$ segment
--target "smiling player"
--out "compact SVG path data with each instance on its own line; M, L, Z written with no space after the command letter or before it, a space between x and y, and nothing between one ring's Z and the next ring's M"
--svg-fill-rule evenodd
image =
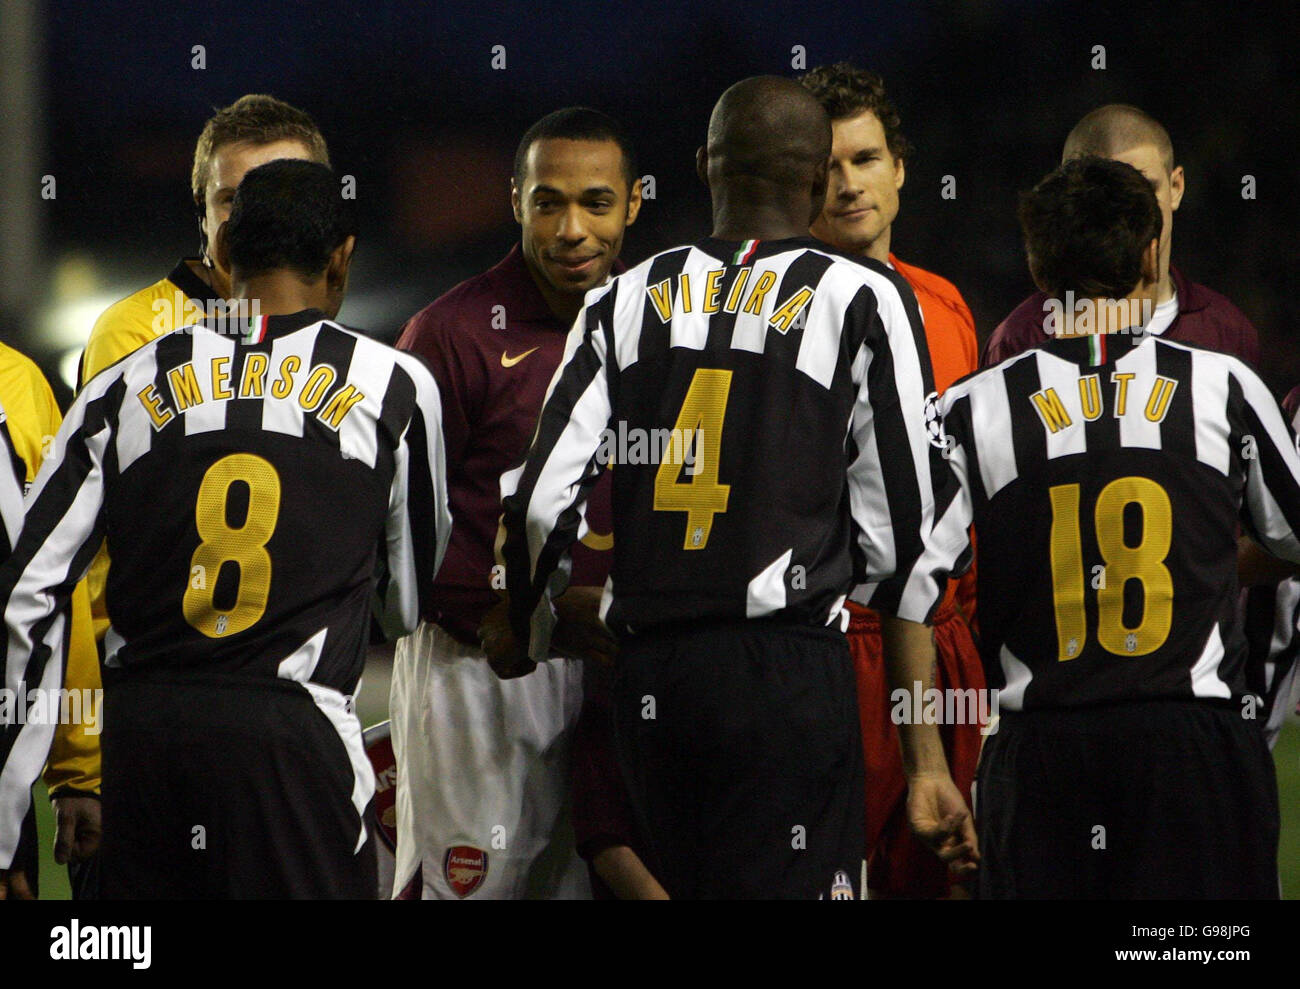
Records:
M391 696L394 749L399 766L397 895L427 898L573 897L587 894L586 876L562 821L569 778L569 740L582 703L583 663L573 658L558 659L517 680L500 681L486 663L477 632L503 586L494 576L501 475L519 462L528 447L548 384L563 355L566 336L588 290L604 284L619 254L626 226L636 219L642 201L630 144L619 123L594 109L570 108L551 113L526 131L516 154L511 200L522 239L496 267L455 287L409 320L397 345L428 360L441 389L448 453L450 502L454 523L447 559L435 583L432 606L414 635L398 643ZM572 630L607 640L592 606L581 612L577 600L592 604L607 576L611 544L607 481L598 487L589 531L574 556L571 593L561 612Z

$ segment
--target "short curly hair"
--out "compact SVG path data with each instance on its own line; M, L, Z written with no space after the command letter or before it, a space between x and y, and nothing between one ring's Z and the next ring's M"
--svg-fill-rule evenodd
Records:
M858 68L848 62L839 62L828 66L818 66L799 78L799 82L815 96L833 121L850 118L869 110L880 120L891 155L896 159L910 160L914 149L901 132L901 121L896 107L888 97L881 76L873 72Z
M281 140L297 140L307 148L310 160L329 167L330 161L325 139L312 118L305 112L272 96L261 94L249 94L218 110L206 123L196 145L192 169L191 184L194 203L201 208L205 200L205 192L211 169L212 158L219 147L233 143L269 144Z

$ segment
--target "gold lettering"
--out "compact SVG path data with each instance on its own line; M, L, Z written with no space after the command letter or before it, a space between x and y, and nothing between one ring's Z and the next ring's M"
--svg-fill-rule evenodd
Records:
M758 314L766 295L777 282L777 276L775 272L768 270L761 274L750 293L743 307L743 313Z
M246 355L240 389L240 398L262 397L265 377L268 365L268 358L266 354L255 352L251 352Z
M742 267L738 272L723 309L726 313L735 313L739 305L742 293L751 271L751 267Z
M1043 423L1052 434L1071 425L1071 420L1058 395L1051 386L1030 396Z
M1085 420L1094 421L1099 418L1103 410L1100 394L1099 374L1090 374L1080 378L1078 384L1082 409L1082 414Z
M800 312L809 304L814 295L813 290L805 286L780 305L769 320L769 325L783 333L787 332Z
M230 357L221 357L214 359L211 363L212 395L214 400L224 400L233 398L233 393L228 387Z
M662 323L666 323L670 320L672 311L672 300L669 279L665 279L654 286L647 286L649 294Z
M279 369L279 377L273 384L271 390L272 396L278 399L284 399L291 393L293 386L293 376L301 368L301 361L299 357L291 354L284 358Z
M155 429L160 429L174 416L173 412L165 407L162 397L158 395L154 385L150 384L139 392L137 396L148 412L153 423Z
M1128 372L1124 373L1112 372L1111 377L1111 382L1117 385L1115 396L1115 404L1114 417L1122 417L1126 411L1126 401L1128 384L1135 377L1135 373Z
M299 399L300 406L306 411L312 411L319 405L326 391L333 382L336 376L334 369L330 365L322 364L313 368L302 389Z
M1160 423L1167 414L1170 401L1178 383L1176 380L1157 375L1154 385L1144 412L1146 419L1154 423Z
M340 428L344 419L354 406L366 397L350 383L335 392L317 418L336 431Z
M193 406L200 404L204 401L194 368L192 363L188 362L167 372L174 401L177 411L182 412Z
M722 279L726 272L725 268L711 269L706 276L703 312L707 314L717 313L719 306Z

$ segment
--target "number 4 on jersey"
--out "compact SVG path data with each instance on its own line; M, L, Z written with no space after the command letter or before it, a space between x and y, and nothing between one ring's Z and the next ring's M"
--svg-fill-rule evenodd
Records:
M672 430L669 448L665 452L655 479L653 508L657 511L685 511L687 516L684 550L702 550L707 544L715 514L726 513L730 486L718 483L718 474L722 431L733 371L701 368L696 370ZM683 464L691 465L686 482L681 480ZM687 458L688 443L693 449L693 458Z

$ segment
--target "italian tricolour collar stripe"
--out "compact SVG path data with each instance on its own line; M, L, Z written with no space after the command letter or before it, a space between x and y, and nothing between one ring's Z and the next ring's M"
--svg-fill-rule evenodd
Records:
M733 259L733 264L743 265L749 261L755 252L760 242L758 239L744 241Z
M1089 354L1091 366L1099 366L1105 364L1106 360L1106 342L1104 334L1093 334L1089 336Z
M259 343L263 341L265 337L267 329L269 316L261 316L256 321L250 322L249 330L245 342L251 344Z

